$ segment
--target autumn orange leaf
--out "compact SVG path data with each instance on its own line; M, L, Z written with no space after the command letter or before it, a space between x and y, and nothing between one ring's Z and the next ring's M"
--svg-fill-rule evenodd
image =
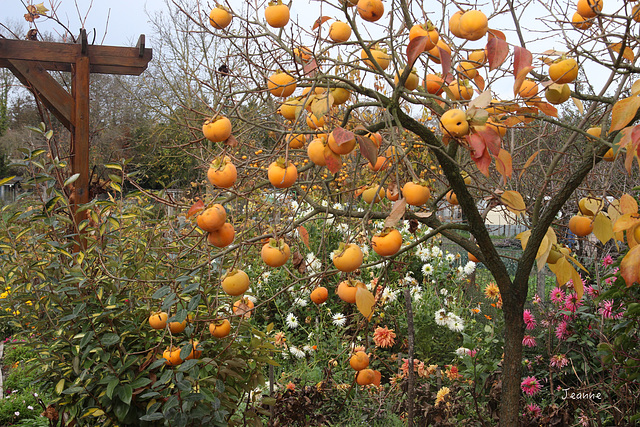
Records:
M629 287L636 283L640 283L640 245L637 245L629 251L622 260L620 266L620 274L624 279L627 287Z
M312 30L316 30L323 23L333 18L326 16L322 16L316 20L313 25Z
M297 229L299 235L306 247L310 249L309 238L309 234L305 227L300 225Z
M610 132L622 129L634 118L640 106L640 97L636 96L622 99L615 103L612 109L612 114Z
M202 200L199 200L191 206L186 215L187 218L190 218L194 216L204 209L205 206Z

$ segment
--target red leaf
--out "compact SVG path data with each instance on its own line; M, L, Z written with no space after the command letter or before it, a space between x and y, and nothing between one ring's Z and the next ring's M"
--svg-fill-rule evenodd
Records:
M202 200L199 200L191 206L187 213L187 218L190 218L197 214L201 211L204 210L204 204Z
M477 134L476 132L465 137L469 145L470 149L470 153L473 159L481 158L486 150L486 145L482 137Z
M494 38L498 38L504 41L506 41L506 37L504 33L501 31L493 29L488 29L488 39L490 40Z
M481 92L484 91L485 87L485 82L483 77L479 74L477 74L475 78L473 80L476 85Z
M490 127L484 127L476 130L476 134L482 139L484 144L491 154L495 156L499 155L502 143L502 139L499 133Z
M313 25L312 30L316 30L321 24L331 19L330 17L326 16L322 16L316 20Z
M376 146L370 138L364 137L356 134L356 138L358 142L361 154L373 165L375 165L377 161L377 150L378 150Z
M342 160L340 156L332 155L327 155L329 156L325 156L325 160L327 169L333 174L337 173L340 169L342 166Z
M297 229L299 235L305 245L310 249L309 240L309 234L305 227L303 226L299 226Z
M499 68L503 64L507 57L509 53L509 47L507 43L500 38L496 37L489 38L486 48L488 53L488 57L489 67L490 71Z
M451 54L449 51L445 50L438 46L440 57L442 69L442 75L445 76L450 73L451 67L451 61L452 59Z
M303 70L305 75L308 75L312 77L314 76L318 69L318 65L316 60L312 58L312 60L306 63L305 64Z
M339 146L347 142L351 141L355 138L355 134L352 132L344 129L344 128L338 126L333 129L332 134L333 138L338 146Z
M474 161L479 170L487 177L489 176L489 167L491 163L491 158L488 152L486 150L481 158L474 159Z
M532 55L527 49L522 47L516 46L514 49L514 71L513 73L516 78L527 68L531 68L532 64ZM527 74L529 70L528 69Z
M412 67L415 62L420 54L424 52L428 42L430 41L428 36L419 36L410 41L407 47L407 62L409 67Z

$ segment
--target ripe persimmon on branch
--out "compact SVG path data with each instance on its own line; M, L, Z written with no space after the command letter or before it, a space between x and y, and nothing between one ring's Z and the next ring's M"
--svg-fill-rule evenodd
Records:
M483 261L495 279L503 299L506 324L501 415L501 424L518 424L524 308L530 271L549 265L563 287L571 280L578 296L582 294L579 275L582 264L562 246L558 235L567 225L557 221L558 213L576 211L566 203L589 195L607 203L582 213L580 230L592 230L602 244L614 239L633 248L625 260L625 279L630 286L639 279L633 269L640 265L633 208L614 183L624 183L625 174L634 174L640 143L635 125L640 107L640 86L634 82L637 43L629 31L635 23L629 4L617 5L530 2L524 6L492 10L486 6L458 8L457 4L399 0L319 1L311 4L251 1L239 5L226 2L207 12L184 1L172 0L172 4L188 17L188 27L179 32L183 45L166 36L169 56L183 58L184 85L171 87L170 102L162 101L160 110L180 105L192 115L169 113L191 129L197 149L189 152L218 173L233 164L237 179L222 182L209 176L214 189L204 198L207 206L223 199L248 205L257 228L245 231L239 222L233 242L236 262L241 262L243 251L263 238L291 238L292 231L321 214L350 218L353 229L346 233L346 245L378 238L368 225L367 219L394 217L390 228L410 218L431 227ZM485 216L495 207L530 229L518 236L524 249L514 276L510 275L489 234ZM312 207L294 223L282 221L279 205L285 201ZM212 123L232 123L231 135L214 135L206 123L204 137L199 128L206 117ZM464 212L465 224L455 224L442 217L443 209L455 206ZM602 163L624 154L624 171L620 170L621 159L605 170ZM384 196L409 203L394 210ZM279 197L282 202L268 203L266 197ZM200 50L187 49L197 43L203 43ZM470 231L471 239L459 231Z

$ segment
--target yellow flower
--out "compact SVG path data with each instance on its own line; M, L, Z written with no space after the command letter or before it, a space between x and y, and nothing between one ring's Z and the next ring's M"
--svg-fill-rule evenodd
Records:
M8 294L8 292L4 292L0 294L0 299L4 299L7 298Z
M26 304L30 306L32 305L32 301L28 300L27 302L26 300Z
M437 393L435 404L435 406L437 406L447 397L451 390L447 387L442 387Z
M486 286L484 290L485 296L489 299L493 300L497 299L500 295L500 292L498 287L495 283L491 282Z

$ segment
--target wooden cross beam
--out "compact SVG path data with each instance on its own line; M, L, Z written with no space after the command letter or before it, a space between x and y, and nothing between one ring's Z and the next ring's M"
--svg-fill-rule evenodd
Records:
M78 43L56 43L0 38L0 67L9 68L12 72L60 121L71 133L71 156L72 174L79 173L72 195L73 211L77 213L77 205L89 202L89 90L91 73L127 75L140 75L146 68L152 57L152 50L145 48L145 36L141 35L135 48L94 45L88 45L86 30L82 28ZM50 75L48 71L62 71L71 72L72 78L71 94ZM77 223L81 220L82 216L75 213L75 218Z

